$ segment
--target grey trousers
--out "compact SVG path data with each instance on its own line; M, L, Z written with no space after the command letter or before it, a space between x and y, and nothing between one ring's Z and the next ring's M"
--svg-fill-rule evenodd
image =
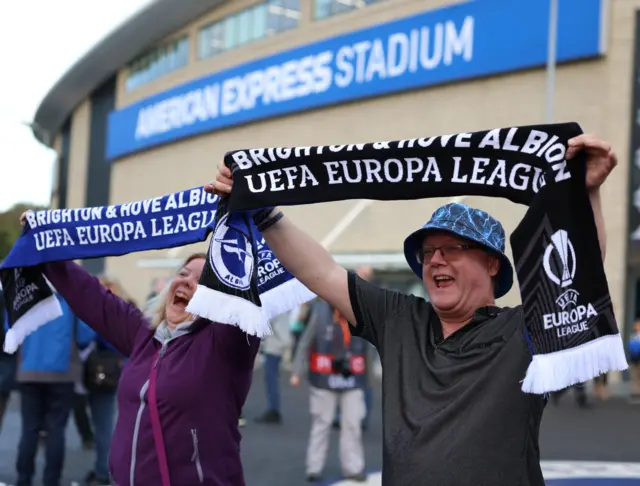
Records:
M329 445L330 434L338 400L341 408L341 414L339 454L342 472L346 476L350 476L364 472L364 452L363 448L361 422L365 413L364 393L362 389L356 389L340 392L310 387L310 410L312 418L311 432L307 450L306 467L306 473L319 475L323 470Z

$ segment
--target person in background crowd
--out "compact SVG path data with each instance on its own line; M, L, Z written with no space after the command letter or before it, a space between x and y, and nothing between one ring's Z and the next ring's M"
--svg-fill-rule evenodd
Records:
M366 384L364 388L365 412L362 422L362 429L367 430L368 429L371 412L373 404L373 391L372 386L373 374L373 364L372 359L376 348L369 343L367 343L368 349L366 354L367 360L366 370L367 374ZM373 277L373 269L368 266L362 266L355 271L363 280L371 281ZM341 420L340 415L340 404L338 404L335 418L334 416L333 427L335 429L339 429Z
M152 314L157 304L157 300L159 295L165 287L170 285L170 279L162 278L154 278L151 285L151 290L146 300L142 310L145 315L151 319L153 318Z
M16 378L17 358L17 354L9 354L4 352L4 342L6 330L4 326L8 326L8 317L6 314L6 303L3 291L0 284L0 431L4 418L11 394L16 388Z
M282 419L280 405L280 384L279 380L282 357L291 344L291 335L289 329L290 317L290 313L284 313L271 320L271 326L274 333L263 338L261 346L261 351L264 357L264 368L265 386L267 398L267 409L263 414L255 420L259 423L279 424Z
M292 375L290 381L292 386L298 386L304 369L304 364L308 361L308 376L310 387L310 409L312 422L306 460L306 473L308 482L315 482L321 479L329 446L330 432L337 405L341 407L339 456L343 473L346 479L359 482L366 481L364 454L362 439L362 422L365 412L364 389L367 385L366 357L367 343L359 338L352 338L346 321L342 315L325 301L318 299L310 306L310 317L293 360Z
M628 344L628 349L630 360L630 403L635 404L640 404L640 318L637 318L634 325L634 329L630 337Z
M44 431L45 461L43 480L44 486L59 486L64 465L66 441L66 427L73 404L74 385L82 376L82 368L77 347L86 345L95 338L95 333L75 316L65 299L56 294L63 312L62 316L44 325L26 337L18 353L17 381L19 385L20 394L22 429L18 449L16 467L18 476L16 486L31 486L35 470L35 460L41 433Z
M290 329L293 339L293 343L291 351L291 356L295 356L298 344L306 326L309 316L309 304L307 303L301 305L291 313L292 317L290 324Z
M141 311L104 288L99 281L74 262L56 262L43 265L45 275L66 299L73 311L129 360L123 371L118 388L118 415L109 458L111 477L118 486L153 485L175 485L245 486L240 454L240 434L238 420L252 382L253 367L261 339L246 334L236 326L219 324L192 315L185 310L195 292L206 260L204 253L196 253L189 256L178 269L171 282L158 297L153 319L149 322Z
M610 389L608 383L608 373L604 373L593 379L594 385L594 390L597 397L601 400L605 401L610 398Z
M82 383L82 376L80 381L75 384L74 390L73 413L73 417L76 428L82 444L82 448L86 451L92 450L95 446L94 441L94 435L89 414L87 409L88 405L88 399L86 395L86 391ZM79 348L81 361L84 361L83 350Z
M588 400L586 390L586 383L579 383L577 384L557 391L550 394L552 400L554 405L559 405L560 399L568 390L572 389L577 406L582 409L587 409L592 408Z

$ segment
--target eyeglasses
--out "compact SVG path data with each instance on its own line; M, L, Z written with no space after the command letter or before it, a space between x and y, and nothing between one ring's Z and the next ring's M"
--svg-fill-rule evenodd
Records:
M431 261L436 251L440 250L442 258L449 260L454 260L460 257L466 251L479 248L479 245L465 244L448 244L435 247L427 247L417 251L416 256L418 262L422 265Z

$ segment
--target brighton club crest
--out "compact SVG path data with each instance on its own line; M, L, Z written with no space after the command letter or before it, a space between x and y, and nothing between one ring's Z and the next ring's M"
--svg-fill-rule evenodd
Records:
M209 257L211 266L217 277L228 286L243 291L249 289L253 273L254 261L250 242L243 233L227 226L229 214L225 214L220 220L216 226L210 245Z

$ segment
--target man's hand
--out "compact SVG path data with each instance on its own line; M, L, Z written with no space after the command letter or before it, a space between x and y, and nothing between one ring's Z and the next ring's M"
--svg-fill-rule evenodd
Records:
M617 164L617 157L612 148L610 143L601 140L591 135L583 134L568 141L568 149L566 155L567 160L573 158L580 150L585 150L586 154L586 186L589 193L589 197L594 216L602 259L604 261L606 254L606 233L599 189L609 175Z
M292 387L296 387L299 386L300 382L300 378L298 375L294 374L292 374L290 378L290 384Z
M204 190L209 193L213 193L221 197L225 196L231 193L233 182L231 170L223 163L225 162L221 160L218 165L218 173L215 180L205 185Z
M599 139L591 135L583 134L569 140L566 158L568 160L572 159L579 152L584 149L586 153L586 186L589 191L597 190L601 186L617 164L617 157L612 148L610 143Z

